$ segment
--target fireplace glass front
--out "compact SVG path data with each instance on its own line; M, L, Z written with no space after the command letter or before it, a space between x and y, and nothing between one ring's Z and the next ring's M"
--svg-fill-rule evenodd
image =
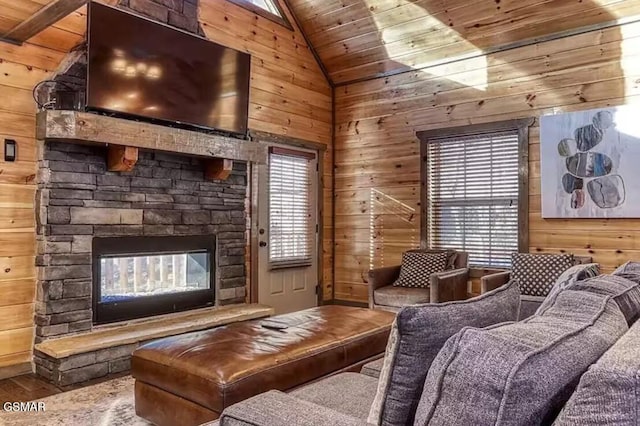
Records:
M93 239L94 278L93 288L94 310L94 323L98 324L163 314L212 305L215 297L214 285L215 269L215 236L210 236L95 238Z

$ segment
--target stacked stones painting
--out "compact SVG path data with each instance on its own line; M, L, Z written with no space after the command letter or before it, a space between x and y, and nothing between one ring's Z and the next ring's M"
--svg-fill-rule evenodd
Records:
M640 179L640 118L635 107L616 107L546 116L541 117L541 133L540 137L541 161L540 168L541 172L542 218L609 218L640 217L640 193L638 183Z

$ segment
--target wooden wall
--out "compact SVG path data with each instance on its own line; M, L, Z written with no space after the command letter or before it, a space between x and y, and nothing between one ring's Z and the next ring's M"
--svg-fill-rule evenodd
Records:
M332 235L331 205L332 177L332 105L331 88L288 10L284 10L296 31L290 30L269 20L254 14L228 1L201 0L200 20L207 37L213 41L252 54L252 74L249 119L249 129L272 133L327 145L324 160L324 244L323 265L324 270L323 293L325 301L332 298L332 265L331 261Z
M15 163L0 161L0 368L30 362L33 342L33 304L35 293L35 239L34 206L36 162L35 119L36 109L31 92L35 84L49 77L62 61L69 50L82 40L85 30L85 9L81 9L33 38L22 46L0 43L0 145L7 137L18 142L18 157ZM331 253L331 146L332 119L331 114L331 90L298 29L292 31L225 1L201 0L200 20L207 35L213 41L253 54L249 128L326 144L328 148L325 159L325 229L325 251ZM0 23L25 15L21 2L0 0ZM325 254L325 296L330 299L332 289L330 257ZM44 4L49 0L37 0Z
M17 162L5 162L3 154L0 159L0 367L25 365L30 362L33 342L33 303L35 295L35 215L34 205L37 152L35 137L35 104L32 99L32 90L35 84L49 77L71 48L81 39L84 32L84 19L82 13L75 13L56 25L47 29L22 46L0 43L0 143L3 150L5 138L17 140ZM2 0L0 4L0 22L12 23L31 14L31 5ZM49 0L39 2L45 4Z
M466 60L338 88L336 94L336 183L335 295L338 300L365 301L367 288L366 272L369 268L399 263L402 251L420 244L420 180L419 147L415 131L495 121L640 102L640 23L633 23ZM530 137L530 252L570 252L582 255L590 255L608 271L629 259L640 259L640 220L542 220L540 210L539 128L537 119Z

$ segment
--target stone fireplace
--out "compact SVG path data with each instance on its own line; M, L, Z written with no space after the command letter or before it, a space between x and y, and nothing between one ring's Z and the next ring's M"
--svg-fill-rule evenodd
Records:
M210 181L204 178L204 160L171 153L142 152L133 171L123 173L106 171L106 148L59 142L45 142L38 174L38 254L37 261L38 275L36 317L36 341L91 329L94 322L92 312L92 246L97 238L136 237L143 241L145 237L180 236L209 236L217 241L215 268L212 272L216 297L210 300L224 304L244 301L246 280L244 262L246 220L245 201L247 194L247 164L235 162L232 174L225 181ZM122 247L122 254L130 253L130 244Z
M246 262L249 198L248 174L252 165L266 162L266 150L257 143L220 134L204 133L82 112L61 110L39 112L37 137L40 142L36 197L37 243L37 281L34 360L37 374L62 387L128 369L132 351L141 343L171 333L166 330L148 333L138 330L155 320L129 321L138 318L209 306L241 304L245 302L247 278ZM197 15L197 0L121 0L118 6L194 33L201 33ZM220 319L208 312L188 314L200 317L188 326L172 326L176 333L269 315L270 307L241 305L231 314L231 307L218 308ZM67 87L83 88L86 80L86 60L80 47L66 62L55 79L65 82ZM114 336L113 330L136 329L125 337Z

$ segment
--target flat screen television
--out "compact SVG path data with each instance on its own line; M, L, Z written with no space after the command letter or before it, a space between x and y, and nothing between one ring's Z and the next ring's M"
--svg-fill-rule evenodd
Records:
M190 34L108 6L92 2L89 7L88 18L88 56L87 109L140 117L240 134L247 133L250 71L250 55L220 45Z

